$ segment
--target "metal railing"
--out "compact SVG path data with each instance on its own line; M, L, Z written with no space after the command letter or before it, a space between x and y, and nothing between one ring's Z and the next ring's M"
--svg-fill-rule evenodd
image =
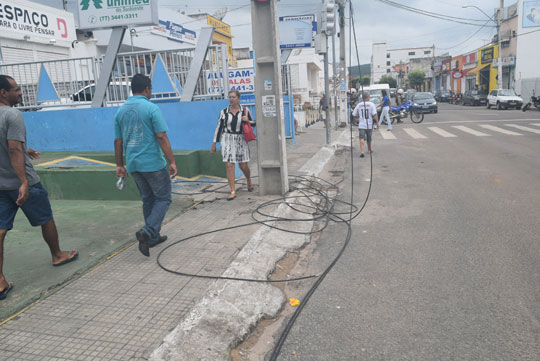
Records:
M40 110L46 108L56 109L70 107L89 107L95 92L95 85L101 70L103 58L88 57L83 58L9 64L0 65L0 74L9 75L20 85L23 92L23 101L18 107L22 110ZM130 80L133 75L140 73L148 76L152 76L156 60L160 55L167 72L175 88L175 92L154 94L155 99L179 99L193 58L194 49L174 49L176 50L134 52L118 54L115 66L105 98L105 106L116 105L126 100L130 93ZM201 100L223 98L224 94L215 91L216 87L223 89L225 84L228 80L226 74L223 78L210 76L210 74L221 74L224 64L222 45L210 47L196 86L194 100ZM38 101L39 78L42 66L45 68L54 87L59 99L42 99Z
M77 91L93 83L95 78L97 62L95 58L81 58L61 60L56 60L40 62L30 62L0 65L0 74L11 76L18 83L22 90L23 94L22 104L18 107L25 109L32 109L38 107L37 97L39 84L39 79L42 66L46 69L48 75L55 88L56 92L61 100L68 98Z

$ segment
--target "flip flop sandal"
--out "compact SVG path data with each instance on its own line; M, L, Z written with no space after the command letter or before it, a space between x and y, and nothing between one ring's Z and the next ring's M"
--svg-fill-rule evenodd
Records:
M8 294L12 289L14 287L14 283L12 282L8 282L8 287L1 291L0 292L0 300L2 300L6 298Z
M70 252L70 256L63 261L57 264L54 264L52 265L56 267L61 266L76 260L77 259L79 254L76 250L74 255L73 252L74 251Z

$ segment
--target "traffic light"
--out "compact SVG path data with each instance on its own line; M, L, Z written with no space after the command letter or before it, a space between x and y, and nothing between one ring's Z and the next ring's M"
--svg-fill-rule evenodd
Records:
M335 12L336 8L334 0L324 0L321 11L321 32L327 35L333 35L335 30L335 23L336 17Z

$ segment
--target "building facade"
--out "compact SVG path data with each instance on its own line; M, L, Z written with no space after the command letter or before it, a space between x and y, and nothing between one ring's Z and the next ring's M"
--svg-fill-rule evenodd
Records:
M435 56L435 46L426 47L395 49L388 49L385 40L380 42L374 42L372 45L372 61L371 84L375 83L380 80L381 77L385 75L392 75L392 68L396 65L409 63L411 59L422 58L431 58Z
M540 46L540 4L536 1L526 1L518 0L517 43L515 74L515 86L516 92L522 96L527 102L533 93L540 96Z
M462 55L456 56L451 59L450 67L451 75L451 85L450 90L456 94L463 93L462 86L462 80L463 76L462 69Z
M501 23L498 36L500 37L500 51L502 66L502 87L508 89L515 89L515 70L517 50L517 38L518 16L517 9L518 5L517 3L503 9ZM495 66L498 66L498 62L495 60Z
M72 56L77 37L73 14L65 11L24 0L7 0L0 3L0 14L2 15L0 23L0 64L7 64L27 62L65 59ZM8 14L21 14L15 17Z
M299 48L292 51L286 63L290 68L290 74L291 90L295 105L303 105L307 103L316 104L320 98L320 94L324 91L324 84L321 80L321 74L323 74L323 65L319 57L315 52L315 48Z
M469 73L477 67L477 57L478 51L473 52L469 53L462 56L462 77L463 75L462 86L463 92L470 90L475 89L477 82L477 75L474 73Z

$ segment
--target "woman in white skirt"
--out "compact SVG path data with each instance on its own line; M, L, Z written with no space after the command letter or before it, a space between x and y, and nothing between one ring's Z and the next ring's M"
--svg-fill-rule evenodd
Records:
M250 170L248 164L250 157L249 147L242 132L242 122L250 122L253 127L255 123L248 108L240 105L240 93L236 90L231 90L228 94L230 105L221 111L219 120L214 135L211 151L216 153L216 143L221 142L222 159L226 164L226 170L228 183L231 189L231 192L227 200L232 200L236 198L235 185L235 165L237 162L246 179L248 191L252 192L254 188L250 176Z

